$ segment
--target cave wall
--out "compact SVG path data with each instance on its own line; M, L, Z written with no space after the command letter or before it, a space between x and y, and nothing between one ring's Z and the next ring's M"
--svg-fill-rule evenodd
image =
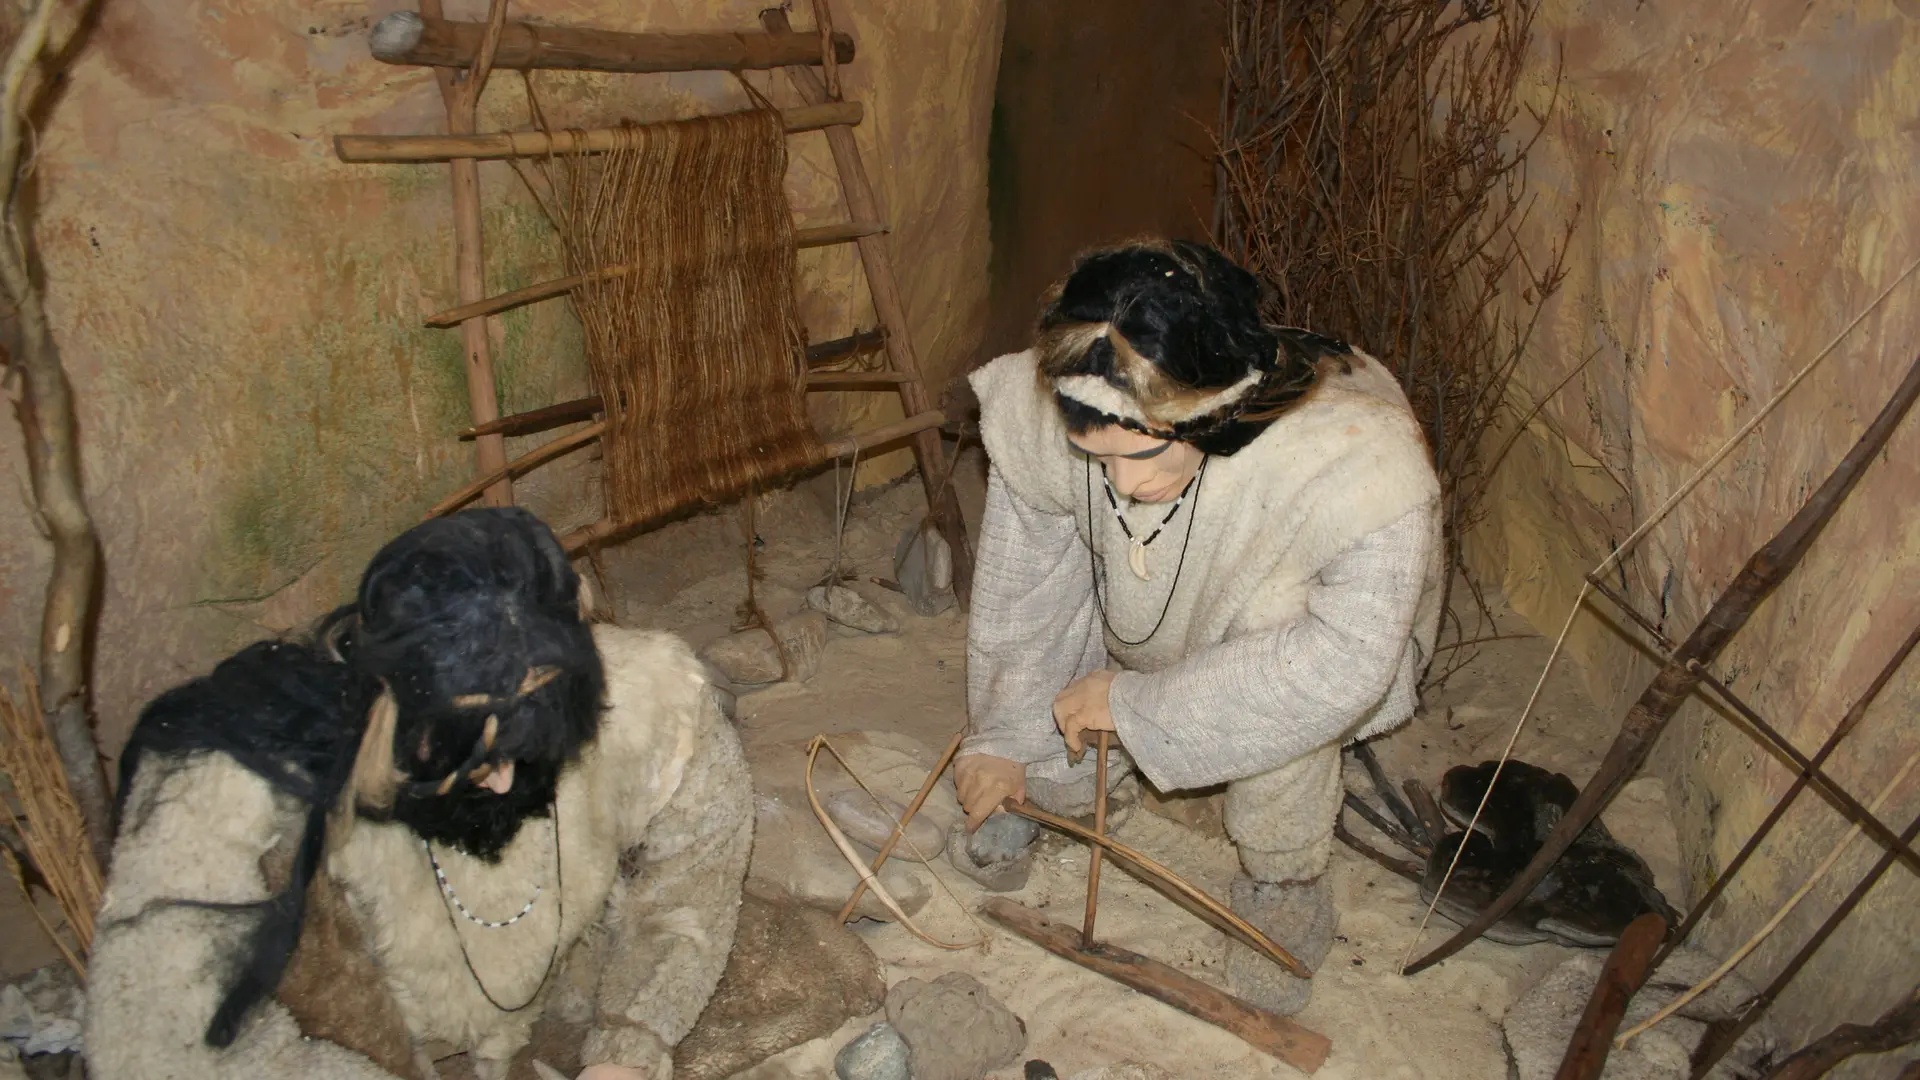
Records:
M1042 292L1069 271L1076 253L1141 234L1205 240L1213 201L1214 173L1207 129L1219 111L1226 21L1224 3L1172 4L1154 0L1025 0L1008 6L996 91L990 148L991 282L984 359L1028 347Z
M1544 634L1557 634L1588 571L1666 500L1771 396L1920 256L1920 203L1912 186L1920 142L1920 4L1912 0L1763 0L1733 5L1691 0L1541 0L1526 96L1538 111L1553 102L1555 65L1563 64L1558 98L1527 175L1537 202L1525 229L1531 260L1539 267L1567 221L1575 222L1564 288L1549 301L1518 377L1517 416L1584 362L1587 366L1531 420L1500 469L1488 518L1472 538L1472 560ZM1715 666L1737 691L1810 754L1920 619L1920 417L1909 418L1790 581L1763 605ZM1846 452L1913 361L1920 336L1920 276L1915 276L1842 339L1827 361L1645 538L1613 579L1676 639L1686 635L1752 552L1785 522ZM1664 735L1649 767L1668 781L1696 898L1791 782L1791 772L1755 742L1695 700ZM1897 866L1799 979L1774 1012L1795 1044L1842 1021L1868 1021L1912 988L1920 965L1920 881ZM1701 939L1723 953L1747 938L1847 832L1844 820L1818 797L1804 797L1714 910ZM1920 748L1920 660L1895 677L1829 767L1865 802ZM1569 644L1595 694L1621 716L1654 670L1606 619L1590 612L1575 621ZM1741 971L1764 984L1861 875L1879 849L1864 839ZM1920 811L1920 787L1911 776L1889 798L1883 816L1898 832ZM1505 315L1531 317L1530 296L1512 289ZM1892 1069L1884 1060L1853 1066L1859 1076Z
M459 331L425 329L421 317L455 302L450 199L446 165L344 165L332 155L335 133L439 133L445 116L431 73L372 61L367 27L403 2L115 0L105 5L40 133L34 195L49 311L79 402L86 489L106 558L94 684L102 744L117 749L142 702L249 640L297 625L347 598L366 557L473 473L473 448L451 436L468 421ZM916 4L840 0L836 27L856 38L858 58L842 70L846 96L868 106L856 136L890 225L898 275L914 340L936 393L978 352L987 289L986 147L1002 17L1000 0ZM555 126L673 118L748 105L738 80L727 73L609 76L540 71L533 84ZM502 411L537 407L587 392L579 323L557 299L489 320ZM563 274L553 231L505 162L481 164L489 292L522 286ZM512 7L513 18L630 30L757 29L762 0L544 0ZM0 511L0 672L32 656L49 549L24 512ZM875 325L852 245L800 252L801 312L815 341ZM599 516L591 454L577 453L517 484L517 498L561 529ZM800 225L846 220L823 134L793 136L788 186ZM818 424L831 434L899 417L892 395L827 394L809 400ZM481 130L527 127L527 95L518 73L497 72L482 103ZM20 435L10 414L0 422L0 471L19 498L27 489ZM901 450L861 465L869 483L910 469L911 455ZM745 76L780 106L799 103L782 73ZM484 18L485 3L448 3L449 18ZM510 457L565 431L509 440ZM814 25L804 3L792 16L801 29Z

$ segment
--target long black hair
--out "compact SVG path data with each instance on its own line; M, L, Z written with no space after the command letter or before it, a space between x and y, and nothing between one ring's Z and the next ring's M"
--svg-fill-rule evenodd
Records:
M127 798L138 770L155 757L179 763L221 752L308 808L286 886L259 904L180 902L183 906L259 913L204 1038L212 1047L230 1046L250 1009L277 989L303 927L307 893L324 851L330 814L348 800L361 815L397 819L425 837L495 860L528 817L548 812L561 771L598 731L605 675L579 603L579 582L553 532L526 510L479 509L423 523L391 541L370 560L355 602L328 615L312 642L256 642L216 666L211 673L161 694L144 709L121 758L115 818L124 833ZM503 796L479 789L474 779L507 760L515 763L514 784ZM369 802L359 787L367 760L392 782ZM389 745L361 747L367 738L388 739L388 731L368 724L385 707L391 716Z

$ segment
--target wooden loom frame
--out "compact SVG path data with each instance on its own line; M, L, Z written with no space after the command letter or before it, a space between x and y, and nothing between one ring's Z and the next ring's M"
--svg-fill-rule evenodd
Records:
M611 147L612 131L477 133L478 96L493 68L652 72L785 69L805 105L781 111L787 133L824 130L835 163L849 219L843 223L797 229L796 248L852 242L858 247L879 327L807 348L808 367L879 351L887 367L873 372L808 372L806 391L892 390L900 396L904 419L827 442L822 463L910 438L934 524L953 552L953 590L964 611L971 591L972 557L939 431L949 418L933 404L921 375L885 238L888 230L851 131L864 117L864 106L840 96L836 67L855 56L851 37L833 32L828 0L814 0L821 32L795 32L780 9L762 13L763 33L631 33L506 22L504 0L493 0L486 24L447 21L440 0L420 0L420 12L389 15L373 32L373 56L384 63L433 67L447 107L447 135L335 136L335 156L348 163L448 162L451 167L459 305L428 317L427 326L462 329L472 426L459 435L475 442L477 478L434 506L429 517L450 512L476 498L495 506L513 505L512 479L603 435L605 422L591 424L508 461L503 439L591 419L603 410L595 396L501 418L486 327L487 316L569 292L590 280L626 273L627 267L608 267L493 296L486 295L477 162ZM570 553L647 523L607 518L561 537ZM824 65L826 80L811 68Z

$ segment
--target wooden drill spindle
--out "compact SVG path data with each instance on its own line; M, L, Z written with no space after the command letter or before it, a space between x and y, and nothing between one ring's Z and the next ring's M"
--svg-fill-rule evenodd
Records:
M1087 891L1081 936L1081 948L1088 949L1093 948L1099 884L1104 852L1104 848L1097 843L1091 847ZM1097 737L1096 788L1094 834L1105 837L1108 798L1107 783L1108 755L1110 736L1107 731L1098 731Z

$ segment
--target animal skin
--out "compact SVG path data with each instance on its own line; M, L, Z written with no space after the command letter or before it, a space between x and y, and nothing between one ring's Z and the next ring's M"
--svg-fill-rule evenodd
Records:
M1465 846L1435 910L1463 926L1493 902L1525 867L1579 793L1570 778L1523 761L1508 760L1472 832L1464 831L1496 770L1496 761L1452 768L1443 778L1439 806L1444 818L1440 837L1420 837L1428 846L1419 883L1423 901L1431 902L1457 851ZM1672 925L1677 916L1655 884L1652 871L1639 856L1616 840L1597 819L1587 828L1530 894L1484 936L1513 945L1547 941L1585 948L1611 947L1630 923L1644 913L1658 912ZM1389 789L1381 785L1378 792L1391 808L1398 801Z

